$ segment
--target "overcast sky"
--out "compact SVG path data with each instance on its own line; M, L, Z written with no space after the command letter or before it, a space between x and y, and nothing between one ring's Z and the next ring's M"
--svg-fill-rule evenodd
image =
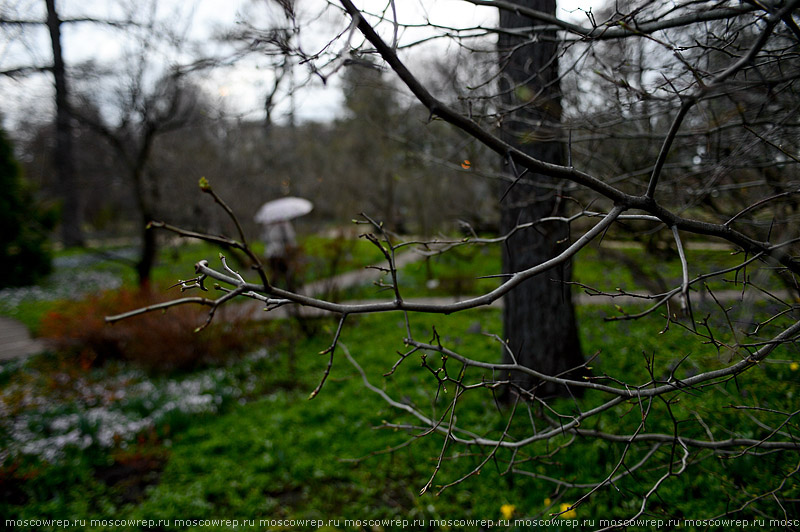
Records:
M217 30L247 20L257 24L266 22L269 1L261 0L162 0L157 3L157 18L167 21L173 30L186 33L189 38L214 48L207 37ZM240 67L217 72L202 79L205 88L231 111L259 113L265 88L271 83L271 74L253 63L243 63ZM101 64L115 64L131 46L116 30L92 24L70 24L63 28L63 48L68 66L91 60ZM423 22L426 18L436 24L462 26L491 24L497 17L496 9L480 7L458 0L396 0L397 19L407 23ZM14 81L0 78L0 90L4 95L0 108L9 127L19 113L52 108L52 81L50 76L35 76ZM46 65L52 62L46 28L33 29L29 27L23 31L7 30L0 34L0 70L26 64ZM312 83L294 100L298 119L327 120L340 113L341 95L336 78L326 86L312 76ZM333 26L344 27L346 21L332 9L326 19L315 16L324 10L327 0L296 0L301 20L308 21L314 26L301 36L305 52L315 52L323 47L334 31ZM58 7L62 18L85 16L106 19L120 19L123 15L124 6L147 4L131 4L131 0L58 0ZM45 19L45 9L43 0L0 0L0 12L7 17ZM599 4L599 0L559 0L559 16L583 22L585 17L578 9L588 9ZM386 10L388 0L357 0L356 4L374 12ZM275 111L279 120L290 108L284 103ZM298 82L308 77L307 70L298 70ZM417 37L408 31L402 38L409 39ZM180 61L178 57L163 57L167 61Z

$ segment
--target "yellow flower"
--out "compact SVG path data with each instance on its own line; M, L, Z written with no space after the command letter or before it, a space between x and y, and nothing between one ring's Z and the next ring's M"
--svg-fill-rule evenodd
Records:
M510 504L503 504L500 509L503 519L508 520L511 518L514 513L515 509L515 506Z
M571 519L576 517L578 515L574 509L570 510L569 511L570 505L566 503L561 503L560 508L560 513L561 511L560 517L564 519Z
M800 363L796 362L792 362L789 367L791 371L798 371L799 368L800 370Z

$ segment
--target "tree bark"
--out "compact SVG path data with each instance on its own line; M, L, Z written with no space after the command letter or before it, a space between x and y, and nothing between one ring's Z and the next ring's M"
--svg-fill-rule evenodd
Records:
M147 220L143 226L141 237L142 240L140 257L136 264L136 268L138 279L140 289L146 291L150 289L151 274L157 258L158 252L158 247L155 229L146 226L153 218L144 215L143 220Z
M62 212L62 236L64 247L82 246L84 242L82 227L82 218L80 196L80 191L77 181L73 156L71 116L68 97L68 86L62 52L60 27L61 23L54 0L45 0L47 8L47 24L51 40L53 55L53 72L55 83L56 99L56 143L54 156L57 175L63 201Z
M556 33L537 32L535 42L530 35L519 36L501 32L499 39L499 58L503 72L500 85L505 114L502 124L502 134L507 141L534 157L552 163L565 164L565 145L559 140L561 111ZM549 375L557 375L581 365L583 361L569 285L563 282L571 280L571 267L565 266L550 270L524 283L505 297L504 312L504 333L510 350L518 363ZM558 181L530 172L509 189L508 183L501 186L501 233L505 234L521 223L534 222L544 217L563 214L565 205L558 193ZM507 242L503 252L503 272L508 273L518 272L551 258L568 245L568 226L561 222L549 222L516 233ZM513 373L508 376L514 384L539 396L566 395L569 391L561 386L540 382L526 374ZM500 9L500 27L506 29L532 27L536 22L517 13ZM556 0L518 0L516 4L555 15ZM508 164L506 170L513 180L519 176L519 170ZM504 351L504 361L510 363L513 357Z
M155 219L154 213L158 200L158 187L156 183L149 182L146 167L157 129L148 126L142 134L141 143L131 167L131 176L134 187L133 187L141 217L141 253L136 265L138 280L140 289L147 291L150 287L151 274L158 255L158 243L155 230L148 225Z

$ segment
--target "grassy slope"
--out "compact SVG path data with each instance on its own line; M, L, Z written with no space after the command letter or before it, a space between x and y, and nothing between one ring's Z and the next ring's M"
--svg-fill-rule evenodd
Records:
M109 459L103 453L75 454L63 464L37 470L38 477L22 486L28 503L7 508L6 515L168 518L180 517L287 518L500 518L500 505L514 504L517 518L547 515L546 499L557 509L560 502L572 502L579 491L559 490L549 483L520 476L501 477L508 455L503 453L480 474L438 496L417 494L433 472L442 441L438 436L424 438L394 452L353 463L342 459L364 457L414 439L403 431L372 430L386 421L408 421L362 385L354 369L339 355L323 392L313 402L306 399L321 376L328 359L314 354L326 348L331 336L330 329L303 340L290 341L298 355L299 386L286 388L287 365L284 358L270 359L269 364L254 371L263 395L247 404L235 404L220 415L181 419L185 429L174 430L166 452L159 440L143 447L145 454L168 452L169 459L159 483L147 488L145 499L127 503L119 486L108 487L95 473ZM605 309L593 308L580 310L584 348L587 353L602 352L594 364L595 375L624 376L642 382L648 380L642 356L655 357L655 375L665 377L686 354L692 355L677 370L678 377L725 363L728 356L688 339L677 327L659 336L663 323L658 319L602 325ZM717 495L722 484L731 492L763 493L777 486L780 476L795 466L795 457L787 453L732 461L702 453L688 474L667 481L651 506L654 512L693 517L716 515L738 505ZM726 427L744 423L746 436L759 436L758 426L747 422L743 413L723 409L733 398L782 410L793 409L799 376L788 364L770 363L714 390L676 397L680 402L668 405L687 433L702 438L705 429L694 421L696 412L715 422L711 428L720 438L727 437ZM399 313L350 320L342 338L376 384L425 408L436 400L436 380L412 358L392 377L381 377L396 360L395 352L403 349L404 324ZM544 459L550 449L538 445L526 450L524 470L574 480L602 480L623 451L620 445L589 441L574 444L565 455ZM495 359L499 348L493 340L474 333L478 329L499 332L499 313L486 310L450 316L414 316L415 336L426 340L435 324L445 344L488 360ZM578 511L578 517L624 517L632 514L639 503L632 494L644 491L663 471L643 471L600 493ZM458 419L480 433L497 434L504 424L486 396L464 399ZM448 450L446 459L434 485L452 482L472 470L481 458L456 447ZM587 282L612 278L620 285L627 273L590 256L582 265L578 263L576 277ZM598 419L596 428L636 427L638 405L625 405ZM666 403L655 403L648 430L671 430ZM422 291L428 272L417 269L406 273ZM747 509L775 513L778 507L769 499ZM530 429L523 415L513 428L521 434ZM494 264L491 255L483 252L477 263ZM671 276L679 275L674 263L662 265ZM628 463L634 463L645 449L630 452ZM462 268L457 264L434 266L444 271ZM273 346L274 353L286 353L287 344ZM797 483L790 478L790 490L797 496ZM478 373L468 375L475 382L481 379Z
M519 518L546 515L545 499L571 502L579 491L558 492L552 484L523 477L500 477L505 452L481 474L438 496L416 494L432 474L442 439L430 437L389 455L373 457L356 464L340 461L365 455L408 441L408 434L374 429L384 421L405 419L362 386L352 368L340 357L322 394L312 402L305 399L321 373L326 360L307 354L300 371L305 376L300 390L277 390L261 401L238 407L228 414L192 428L172 446L172 456L162 481L139 508L132 509L132 515L174 516L177 507L191 509L192 516L245 515L273 518L374 518L386 517L427 518L499 518L501 504L514 504ZM793 468L793 457L778 455L727 462L707 453L687 474L667 482L651 506L656 515L712 516L726 512L729 502L716 494L721 483L734 492L744 485L754 494L777 486L777 475ZM423 405L435 395L436 384L415 359L389 380L381 377L394 360L390 345L400 349L401 324L396 317L366 318L344 337L375 383ZM665 374L685 351L687 341L678 334L660 338L645 328L627 325L617 331L590 328L583 341L588 351L603 349L594 371L615 375L639 373L644 382L641 352L657 353L656 371ZM682 423L692 424L694 410L719 423L711 427L723 437L726 424L741 421L741 415L721 410L730 400L729 394L764 394L769 381L773 408L790 408L797 377L784 365L772 365L716 391L700 393L696 401L685 395L671 410ZM568 454L549 460L538 460L549 449L536 445L522 454L534 460L522 469L574 480L602 479L619 457L623 446L591 441L576 444ZM623 517L632 515L640 502L632 496L663 472L646 471L616 483L620 491L606 489L578 512L579 516ZM490 358L496 356L496 343L465 331L476 320L492 330L499 324L496 312L486 311L445 323L441 317L417 320L424 329L436 323L446 343L464 341L463 347L479 357ZM497 433L504 421L485 402L465 400L459 419L479 432ZM434 485L455 481L476 466L481 457L463 455L465 449L455 448L445 456L462 455L458 461L446 461ZM636 405L625 405L598 420L597 428L635 427L638 422ZM698 353L677 374L721 364L715 353ZM648 430L671 430L664 404L655 404ZM324 347L325 337L301 349L308 353ZM702 428L697 424L686 433L702 437ZM631 451L629 464L649 448ZM758 506L776 510L773 501ZM523 415L518 428L527 431Z

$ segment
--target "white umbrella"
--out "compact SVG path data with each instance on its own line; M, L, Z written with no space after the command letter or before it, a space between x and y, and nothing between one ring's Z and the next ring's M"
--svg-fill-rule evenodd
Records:
M253 219L257 222L266 225L289 220L305 215L312 211L313 205L309 200L297 197L286 197L268 202L261 206Z

